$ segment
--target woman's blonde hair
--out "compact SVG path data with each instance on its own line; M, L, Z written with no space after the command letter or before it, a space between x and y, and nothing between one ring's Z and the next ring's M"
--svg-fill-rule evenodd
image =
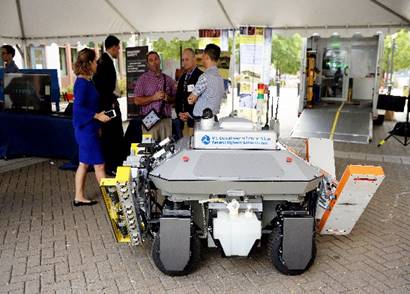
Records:
M92 62L96 59L96 54L94 50L87 48L83 48L78 54L77 59L74 66L74 71L75 75L90 75L92 74L91 67Z

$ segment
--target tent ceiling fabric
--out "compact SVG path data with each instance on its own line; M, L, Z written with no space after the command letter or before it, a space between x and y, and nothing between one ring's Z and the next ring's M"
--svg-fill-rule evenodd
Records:
M137 1L115 0L110 0L124 15L128 19L129 19L140 32L145 32L197 30L201 28L232 28L220 8L216 0L158 0L154 2L150 1Z
M410 0L376 0L404 17L404 19L384 9L370 0L251 0L171 0L144 1L140 0L1 0L0 21L0 41L8 41L22 38L16 2L20 2L26 40L30 42L59 42L100 38L110 33L117 34L127 39L131 33L141 33L145 35L165 35L165 32L173 32L178 34L195 35L195 31L202 28L233 28L221 7L222 5L236 29L242 25L251 25L272 27L276 31L284 34L297 32L306 36L315 33L329 35L335 32L347 35L359 31L365 34L371 34L378 30L386 31L409 26L405 19L410 19Z
M238 1L232 0L222 0L225 6L234 23L240 24L259 25L265 25L271 27L296 27L325 26L337 26L341 27L359 25L376 25L397 24L404 23L401 19L386 11L368 0L308 0L276 0L272 1L266 0L261 0L243 1L238 9ZM403 11L406 7L408 11L410 7L410 1L406 0L382 0L381 2L388 6L392 3Z

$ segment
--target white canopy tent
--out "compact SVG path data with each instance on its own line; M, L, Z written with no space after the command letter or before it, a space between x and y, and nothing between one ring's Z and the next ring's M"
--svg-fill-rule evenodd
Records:
M198 29L220 28L225 29L235 29L243 25L250 25L270 27L276 32L284 34L297 32L304 36L309 36L316 33L326 37L336 32L340 35L350 36L358 32L364 35L370 35L379 31L390 32L410 25L410 0L255 0L251 1L245 0L159 0L155 1L125 0L2 0L0 12L0 42L21 43L49 43L53 42L60 43L103 39L109 33L128 38L131 34L153 35L170 35L197 36Z

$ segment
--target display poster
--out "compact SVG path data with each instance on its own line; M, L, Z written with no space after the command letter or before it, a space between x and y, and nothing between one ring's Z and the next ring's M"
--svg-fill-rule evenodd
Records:
M128 118L133 118L139 115L139 108L134 102L134 87L135 83L139 77L146 71L146 56L148 52L148 46L140 46L138 47L130 47L126 48L126 69L127 91L127 100L128 114Z
M225 30L227 29L221 31L221 43L220 45L221 51L229 51L229 30Z
M222 30L218 29L202 29L200 30L199 31L199 40L198 47L199 49L203 49L205 48L207 44L212 43L221 47L221 38Z
M270 75L271 49L272 32L270 29L266 29L259 27L240 27L240 36L239 40L240 44L240 84L239 107L244 108L255 108L256 104L256 88L259 83L263 83L268 84Z
M229 30L202 29L200 30L199 31L199 40L198 47L199 49L203 49L207 46L205 45L212 43L218 45L221 49L221 51L228 51L229 49Z

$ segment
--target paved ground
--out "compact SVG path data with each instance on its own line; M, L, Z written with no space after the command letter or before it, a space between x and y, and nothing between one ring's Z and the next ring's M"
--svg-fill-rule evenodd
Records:
M249 258L222 259L216 251L206 251L199 270L186 277L172 278L165 276L156 269L150 257L150 246L135 248L115 243L102 203L94 207L73 208L71 203L73 195L74 172L58 170L59 161L54 164L47 161L0 173L0 293L160 293L333 293L340 292L373 293L410 293L410 188L408 180L410 176L410 165L386 161L368 162L374 146L335 144L338 150L337 169L339 174L348 163L366 163L383 164L387 177L352 233L348 237L318 236L318 252L316 262L307 273L296 277L286 277L277 272L267 260L263 249L259 249ZM396 156L407 158L407 150L393 143L377 153L383 156ZM88 179L88 196L99 198L98 188L91 173ZM360 159L347 158L352 150L364 158Z
M373 141L368 144L355 144L340 142L334 142L335 156L339 158L363 160L381 163L397 163L409 165L410 163L410 146L404 146L392 137L381 147L377 147L378 143L387 136L388 132L394 127L395 122L386 122L381 126L374 126ZM299 153L304 153L305 147L304 139L294 138L289 138L282 139L282 142L296 149ZM398 138L403 141L402 137Z
M404 147L392 139L381 148L375 146L393 126L391 122L374 129L374 141L369 145L335 143L338 176L348 163L383 165L387 177L352 233L348 237L318 236L318 252L315 264L307 273L297 277L286 277L277 272L267 260L263 248L259 249L250 258L222 259L216 251L207 251L198 270L187 277L171 278L163 275L155 267L150 257L150 243L143 247L133 248L115 243L102 203L95 207L73 208L71 203L74 189L74 172L60 171L57 167L63 162L29 158L0 162L0 293L166 293L335 293L339 292L374 293L410 293L410 147ZM283 89L279 117L281 121L281 134L288 135L297 116L297 98L294 89ZM88 179L88 196L99 198L99 190L91 173ZM303 140L292 139L285 141L303 153Z
M21 158L17 158L10 160L0 160L0 173L2 173L24 167L32 165L38 163L46 161L48 161L49 160L45 158L27 157L23 157Z

